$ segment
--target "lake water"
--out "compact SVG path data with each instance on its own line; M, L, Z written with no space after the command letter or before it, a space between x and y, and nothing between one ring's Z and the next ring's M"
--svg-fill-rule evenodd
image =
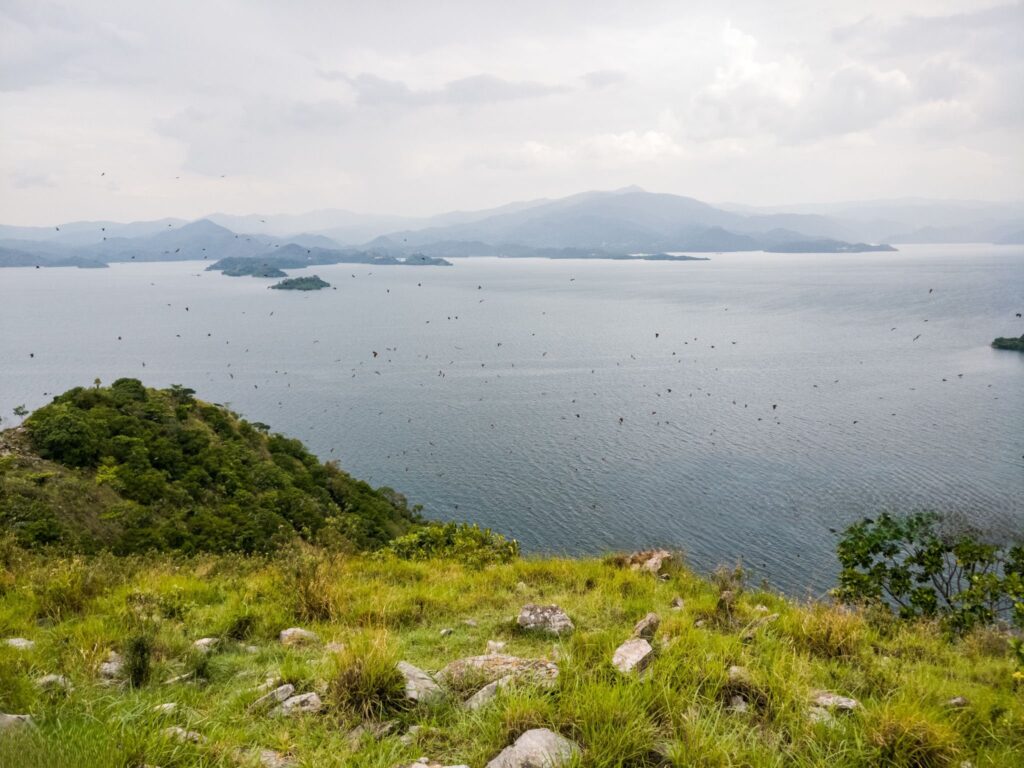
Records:
M431 517L472 520L519 538L526 552L598 553L653 545L678 546L699 569L742 559L755 575L793 593L827 589L836 575L833 528L882 510L936 509L961 513L980 525L1024 531L1024 355L990 349L992 337L1024 332L1024 248L1017 246L906 246L898 253L839 255L723 254L703 263L468 259L447 268L327 266L311 269L338 289L309 293L268 291L269 281L202 272L205 263L121 264L106 270L0 269L0 412L9 426L14 406L38 407L66 388L129 375L156 387L179 383L304 442L359 477L402 491Z

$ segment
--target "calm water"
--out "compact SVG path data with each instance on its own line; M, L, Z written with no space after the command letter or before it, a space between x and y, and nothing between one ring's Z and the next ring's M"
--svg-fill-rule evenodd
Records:
M473 520L519 538L526 550L592 553L656 544L680 547L702 569L741 558L759 575L792 592L827 589L835 575L833 529L865 514L928 507L965 513L978 523L1024 530L1024 355L989 349L992 337L1024 332L1024 248L986 246L910 246L895 254L831 255L727 254L692 263L472 259L448 268L316 267L337 289L305 294L266 290L269 281L201 272L203 263L117 265L108 270L0 269L0 411L9 425L16 404L35 408L66 388L133 375L156 387L178 382L303 441L357 476L401 490L433 517Z

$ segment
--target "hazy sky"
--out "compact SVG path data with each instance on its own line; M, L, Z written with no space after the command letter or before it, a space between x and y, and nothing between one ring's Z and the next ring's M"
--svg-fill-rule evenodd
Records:
M305 2L0 0L0 222L43 225L80 218L138 219L211 213L290 212L336 207L368 212L424 214L631 184L710 200L761 204L907 196L1024 199L1024 4L975 0L821 0L756 2L508 2Z

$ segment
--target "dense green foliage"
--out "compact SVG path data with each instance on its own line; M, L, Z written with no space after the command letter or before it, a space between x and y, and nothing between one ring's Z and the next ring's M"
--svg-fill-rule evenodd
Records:
M849 602L875 601L892 604L903 618L940 616L949 627L959 631L1006 619L1024 628L1024 546L1020 543L984 544L973 532L942 530L942 519L936 514L919 513L900 517L884 514L877 519L866 519L851 526L845 531L837 549L842 568L837 596Z
M1024 334L1020 338L1008 337L998 337L993 341L991 346L997 349L1024 352Z
M886 612L798 602L745 585L740 572L724 571L711 581L676 566L659 578L623 565L628 559L520 559L479 569L446 558L414 562L385 554L347 555L296 543L276 554L65 558L13 548L0 537L0 712L30 714L38 727L0 735L0 768L194 768L259 768L258 749L271 749L293 758L298 768L396 768L424 756L443 765L484 766L528 728L547 727L579 742L583 754L573 768L911 768L1010 767L1024 764L1024 675L1017 673L1006 632L986 628L953 637L928 620L903 621ZM394 665L401 658L432 674L454 660L485 653L490 640L505 642L508 655L557 662L559 677L550 689L522 680L502 689L491 703L474 712L461 704L477 685L471 680L447 687L447 699L434 706L407 701ZM620 674L610 665L613 652L650 610L661 616L650 667L642 674ZM318 713L282 718L257 705L266 679L320 695L325 708ZM518 631L513 618L525 603L558 604L571 616L577 630L559 638ZM99 668L111 651L148 659L148 674L105 680ZM820 689L855 698L860 705L821 723L808 707ZM282 646L277 633L295 625L317 632L319 644ZM33 681L48 673L65 675L73 689L44 691ZM182 743L164 733L174 725L200 734L199 743ZM198 654L193 644L198 638L219 638L212 651ZM15 636L35 644L22 650L1 641ZM131 651L142 626L149 648ZM745 712L732 706L737 694L749 702ZM314 618L306 600L318 600Z
M409 530L418 518L401 496L387 489L377 490L353 478L332 463L322 463L297 440L269 433L266 425L249 423L222 407L195 400L192 390L177 386L164 390L147 389L136 379L120 379L108 388L73 388L31 415L24 424L28 444L10 431L3 436L13 447L0 457L0 527L14 531L23 544L57 544L88 552L107 547L120 554L150 550L266 551L295 536L347 548L376 548Z
M408 560L454 559L467 565L478 566L494 563L508 563L519 555L518 541L508 539L487 529L481 529L475 525L450 523L443 524L431 523L393 540L387 546L386 551Z
M271 286L272 289L285 290L311 291L318 290L329 287L329 283L323 280L316 275L285 279Z

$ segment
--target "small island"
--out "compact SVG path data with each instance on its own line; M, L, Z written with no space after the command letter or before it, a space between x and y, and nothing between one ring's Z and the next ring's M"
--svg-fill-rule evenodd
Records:
M991 345L995 349L1015 351L1020 352L1024 352L1024 335L1018 338L1010 337L999 337L994 340Z
M257 262L251 259L232 267L224 270L222 273L228 276L247 276L266 278L283 278L287 277L287 273L273 265L263 262Z
M289 278L270 286L271 289L286 290L311 291L330 287L329 283L323 280L316 275L304 277Z

